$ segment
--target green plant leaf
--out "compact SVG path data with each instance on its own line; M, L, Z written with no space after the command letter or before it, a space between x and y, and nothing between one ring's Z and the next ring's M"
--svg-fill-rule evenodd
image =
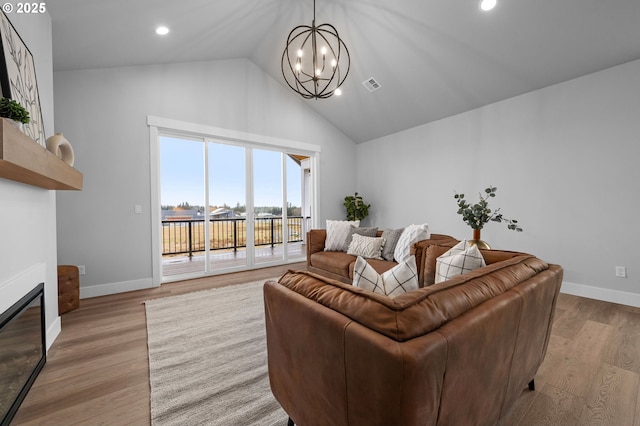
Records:
M498 187L490 186L484 189L485 197L479 192L479 200L476 204L471 204L464 199L464 194L460 194L454 191L454 197L458 206L457 214L462 215L463 221L474 229L482 229L487 222L492 221L500 223L504 220L507 225L507 229L522 232L522 228L516 225L518 220L507 219L502 216L499 208L494 210L490 209L488 203L488 198L495 198Z

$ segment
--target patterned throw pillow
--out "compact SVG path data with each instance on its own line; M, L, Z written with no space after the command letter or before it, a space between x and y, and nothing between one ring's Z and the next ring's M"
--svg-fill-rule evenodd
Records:
M354 274L353 285L379 294L386 295L393 298L399 295L419 288L417 270L415 260L415 256L410 256L408 261L400 263L390 270L387 271L382 274L378 274L372 266L368 264L366 260L359 256L356 261L354 268Z
M409 259L411 245L418 241L431 238L428 224L425 224L419 225L411 225L405 228L400 237L394 251L394 258L396 262L400 263Z
M351 230L352 226L358 227L360 222L359 220L353 221L348 221L326 220L326 230L327 234L325 242L325 251L346 251L348 247L348 242L352 235Z
M358 234L353 234L352 240L347 250L347 254L358 256L365 258L383 259L381 255L383 246L385 242L382 237L371 237Z
M435 284L445 281L455 276L470 272L481 267L486 266L484 259L480 251L476 245L470 245L464 240L436 259Z
M394 252L399 239L405 228L400 228L398 229L387 229L382 233L382 237L385 241L383 249L382 254L383 259L389 261L394 261Z

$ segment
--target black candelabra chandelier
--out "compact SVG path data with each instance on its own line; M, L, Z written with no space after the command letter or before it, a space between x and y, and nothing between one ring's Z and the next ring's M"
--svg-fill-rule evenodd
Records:
M350 68L350 57L348 49L333 25L328 24L315 25L315 0L313 5L314 13L311 26L301 25L294 28L289 34L282 58L281 66L283 77L289 86L303 97L307 99L325 99L330 97L334 94L341 95L340 87L346 79Z

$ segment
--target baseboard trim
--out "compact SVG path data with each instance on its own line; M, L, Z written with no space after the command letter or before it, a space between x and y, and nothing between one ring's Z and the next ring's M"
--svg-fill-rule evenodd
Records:
M46 347L47 353L51 347L61 331L61 319L58 315L51 325L47 328L46 333Z
M562 293L620 304L635 307L640 307L640 294L619 291L563 281L561 288ZM131 291L153 288L153 280L149 278L144 279L90 286L80 288L80 298L83 299ZM55 332L55 337L59 333L60 324L59 320L51 326L47 332L48 340L49 343L49 332ZM57 333L53 328L57 327Z
M80 298L83 299L108 295L144 289L153 288L153 283L152 278L147 278L143 279L120 282L81 287L80 288Z
M561 288L562 293L604 301L614 303L636 307L640 307L640 294L625 292L614 290L566 282L563 282Z

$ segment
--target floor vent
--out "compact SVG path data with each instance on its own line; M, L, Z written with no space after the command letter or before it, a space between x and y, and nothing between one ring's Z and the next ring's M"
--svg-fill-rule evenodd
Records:
M372 77L362 82L362 84L371 92L372 92L380 88L382 86Z

